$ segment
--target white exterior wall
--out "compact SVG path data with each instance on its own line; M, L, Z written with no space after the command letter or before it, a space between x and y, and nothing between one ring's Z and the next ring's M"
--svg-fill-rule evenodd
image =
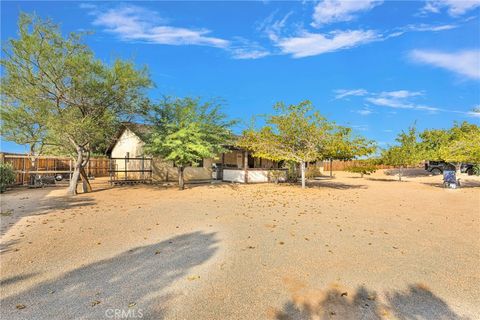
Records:
M120 137L117 141L112 151L111 158L124 158L129 151L129 158L133 158L143 155L143 150L144 142L134 133L130 129L126 128Z
M268 182L273 181L273 177L270 177L270 181L269 178L270 174L272 170L260 170L256 169L254 170L249 170L248 173L248 182L251 183L255 183ZM286 180L286 171L282 171L282 173L278 179L279 182L285 182Z
M145 144L134 132L127 128L125 129L112 150L111 157L114 158L125 158L127 151L129 154L129 158L135 158L143 155L143 148ZM178 181L178 169L169 161L164 161L159 158L154 158L151 167L153 171L152 177L154 181ZM193 180L202 180L211 179L212 172L211 168L213 159L204 159L203 167L189 167L185 168L184 175L186 181ZM127 164L127 170L150 169L150 160L144 164L139 160L130 160ZM121 170L125 169L125 162L123 159L115 160L115 170ZM128 178L137 179L142 175L139 173L129 173ZM118 172L117 176L124 178L124 172Z
M244 183L245 181L245 172L244 170L230 169L224 169L223 172L223 181L235 182Z
M261 182L268 182L268 171L266 170L256 170L252 171L248 171L248 182L254 183Z
M260 170L257 169L253 170L247 170L248 178L248 183L262 183L269 182L269 176L271 170ZM245 171L236 169L227 169L227 168L223 170L223 181L245 183ZM286 181L286 172L285 170L279 178L279 181L282 182Z

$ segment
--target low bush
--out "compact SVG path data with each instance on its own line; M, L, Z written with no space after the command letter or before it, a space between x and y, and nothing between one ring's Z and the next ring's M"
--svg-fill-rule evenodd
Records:
M284 176L285 175L285 171L283 170L270 170L269 173L269 181L273 182L277 184L280 180L280 178Z
M11 185L15 182L15 173L11 164L7 163L0 163L0 193L1 193L5 192L6 188Z
M374 164L367 162L361 162L353 165L345 169L346 171L354 173L359 173L362 177L365 175L369 175L377 170L377 168Z
M473 173L478 176L480 176L480 164L475 164L473 167Z
M306 168L306 170L305 175L307 179L312 179L316 177L321 176L321 174L320 169L316 166L310 166Z

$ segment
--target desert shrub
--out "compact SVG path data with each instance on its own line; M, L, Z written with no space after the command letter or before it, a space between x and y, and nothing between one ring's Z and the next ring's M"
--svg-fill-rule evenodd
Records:
M269 180L275 183L278 183L281 177L284 175L285 171L283 170L270 170L269 173Z
M11 164L7 163L0 163L0 193L3 193L9 185L13 184L15 181L15 173Z
M312 179L321 175L320 169L316 166L310 166L306 168L306 170L305 175L307 179Z
M299 173L297 169L297 164L293 162L288 162L283 166L288 169L287 174L287 181L290 183L296 183L298 180L298 175Z
M480 176L480 164L475 164L473 167L473 173L478 176Z
M355 173L359 173L362 177L365 175L369 175L377 170L376 166L373 163L369 162L360 162L346 168L345 170L349 172Z

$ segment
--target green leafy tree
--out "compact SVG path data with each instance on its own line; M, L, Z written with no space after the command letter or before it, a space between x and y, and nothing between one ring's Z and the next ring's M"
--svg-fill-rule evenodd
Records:
M184 190L184 169L188 166L197 166L202 159L215 157L226 150L224 146L232 139L231 128L236 122L228 119L221 111L221 104L212 101L203 103L198 99L189 98L177 99L165 98L161 103L152 105L146 116L147 122L152 125L153 131L145 146L145 152L149 154L159 156L168 161L172 161L178 169L179 189Z
M9 163L0 163L0 193L1 193L5 192L6 188L15 182L15 173L11 164Z
M382 162L385 164L397 167L399 168L399 181L401 181L403 173L403 168L415 165L419 163L423 158L423 153L421 148L417 140L417 134L415 126L409 128L408 132L403 131L397 136L396 140L399 145L393 146L386 150L382 154Z
M62 36L58 26L49 20L44 21L34 16L22 14L19 20L18 39L10 39L4 48L1 63L3 69L1 94L4 110L2 122L6 129L2 131L10 140L21 143L48 145L50 149L63 154L68 154L75 158L74 170L68 192L76 195L78 180L82 178L84 192L91 190L84 168L88 162L91 153L99 146L112 138L113 130L119 122L138 112L145 100L143 90L151 84L145 69L137 70L132 63L118 60L108 65L95 58L92 51L82 43L80 34L72 33L66 37ZM24 124L13 119L22 114L27 116ZM34 133L27 132L32 129L36 129Z
M474 164L473 169L473 173L478 176L480 176L480 164Z
M2 107L0 111L0 132L4 140L8 141L12 141L18 144L28 146L28 154L32 156L38 155L42 153L45 145L47 131L45 125L48 112L44 106L33 105L32 107L24 105L20 100L17 104L7 96L2 96Z
M305 176L305 168L307 162L312 162L323 157L322 153L326 148L328 134L332 127L329 122L317 112L313 111L313 107L310 101L306 100L301 102L297 105L286 105L280 102L274 106L275 114L267 117L265 126L258 131L252 128L245 131L242 137L238 142L239 146L253 152L253 156L269 159L275 161L280 161L293 162L300 165L302 185L302 189L306 187Z
M356 173L360 174L363 179L364 174L365 175L369 175L377 170L377 167L374 162L366 160L364 161L356 162L356 163L344 169L348 172Z
M455 123L452 128L446 130L436 129L423 131L420 135L422 141L421 146L428 159L445 161L454 164L458 171L462 162L467 162L480 163L480 126L466 122L461 123Z
M351 160L360 157L372 154L376 151L376 146L375 142L358 135L353 135L352 128L341 126L335 126L333 132L329 136L329 141L326 149L323 155L325 158L330 160L330 176L333 176L332 169L332 164L333 160Z

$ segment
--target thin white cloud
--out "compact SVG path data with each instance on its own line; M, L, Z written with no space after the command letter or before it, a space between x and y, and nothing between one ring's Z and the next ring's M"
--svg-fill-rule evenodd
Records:
M275 42L276 46L278 46L283 54L290 54L295 58L299 58L317 55L355 47L364 44L379 40L382 37L373 30L347 30L345 31L334 31L326 34L314 33L303 31L297 36L282 38L278 38Z
M262 58L271 54L270 52L265 49L257 43L244 38L238 37L234 39L236 43L231 45L229 50L231 53L233 58L238 59L257 59Z
M367 93L369 92L364 89L354 89L350 90L344 89L339 89L334 91L335 93L335 99L341 99L350 96L363 96L369 94Z
M472 117L480 118L480 105L477 105L477 106L473 108L471 112L468 112L468 115Z
M418 91L398 90L396 91L385 91L380 93L379 95L383 97L388 97L397 99L401 99L418 96L423 95L423 92Z
M412 102L397 98L391 98L378 96L376 97L370 97L365 99L370 103L379 106L401 109L411 109L427 111L433 112L442 111L441 109L433 107L412 103Z
M102 8L94 4L86 3L81 3L79 7L87 10L90 15L94 16L93 25L102 27L104 31L115 35L121 40L127 42L144 42L153 44L170 45L189 45L208 46L223 49L231 54L232 58L237 59L256 59L264 57L270 54L270 52L254 42L239 37L229 40L211 36L211 31L204 28L190 28L171 26L169 20L162 17L156 12L144 8L136 5L121 5L108 9Z
M450 24L436 25L422 24L419 24L415 25L407 25L404 30L410 31L427 32L429 31L434 32L450 30L457 28L458 28L458 25Z
M442 9L446 9L449 15L453 17L457 17L462 15L480 6L480 0L428 0L425 4L421 11L422 14L433 13L441 13Z
M314 9L312 26L317 27L326 24L353 20L356 16L357 13L368 11L381 4L384 1L368 0L343 1L341 0L323 0L316 5Z
M271 14L266 18L258 24L257 31L263 32L267 35L269 39L273 41L277 41L279 37L278 35L283 31L286 26L287 21L289 17L293 14L292 10L282 17L284 18L277 20L273 20L277 14L278 10Z
M466 50L455 52L446 52L423 50L412 50L409 55L410 59L416 62L428 64L451 71L471 79L480 79L480 50L477 49L473 50Z
M398 109L424 111L428 112L430 114L435 114L441 112L454 113L469 116L478 117L475 107L472 112L467 112L429 106L415 101L426 94L422 91L396 90L392 91L372 92L362 89L347 90L343 89L338 90L334 90L335 95L335 99L344 99L350 96L357 96L362 97L366 103L365 106L360 109L351 111L363 116L367 116L375 112L370 106L386 107L392 109ZM395 110L388 113L396 114Z
M280 51L279 54L288 54L295 58L302 58L351 48L377 41L384 41L388 39L401 36L409 32L436 32L454 29L459 25L451 24L440 24L435 25L427 24L411 24L382 32L374 30L364 30L360 29L354 30L336 30L328 32L310 32L304 28L303 23L293 23L287 24L287 20L292 16L293 12L289 12L279 19L275 20L278 10L277 10L258 24L257 30L264 33ZM362 11L379 5L383 1L350 1L326 0L317 4L315 8L315 13L320 20L312 22L315 24L318 22L330 22L339 21L343 19L349 20L354 18L353 13ZM322 19L319 17L325 15Z
M94 25L105 28L106 31L116 35L121 39L125 41L144 41L150 43L169 45L197 45L210 46L222 48L228 47L230 42L224 39L208 36L212 32L207 29L195 29L176 27L165 25L165 21L154 12L150 11L138 6L128 5L107 10L102 12L96 10Z
M354 111L354 112L359 114L363 116L367 116L375 112L368 108L364 108L359 110Z
M442 112L455 113L470 116L476 116L475 111L467 112L434 107L419 103L415 100L424 96L426 94L422 91L399 90L376 92L369 92L363 89L347 90L341 89L334 91L335 95L335 99L343 99L350 96L362 96L364 100L367 104L361 109L353 111L361 115L367 116L372 113L374 113L369 106L370 105L381 107L386 107L392 109L397 109L412 110L425 111L431 114ZM391 113L396 113L392 111Z
M367 131L369 130L369 126L365 124L360 124L362 125L350 125L350 127L359 131Z

